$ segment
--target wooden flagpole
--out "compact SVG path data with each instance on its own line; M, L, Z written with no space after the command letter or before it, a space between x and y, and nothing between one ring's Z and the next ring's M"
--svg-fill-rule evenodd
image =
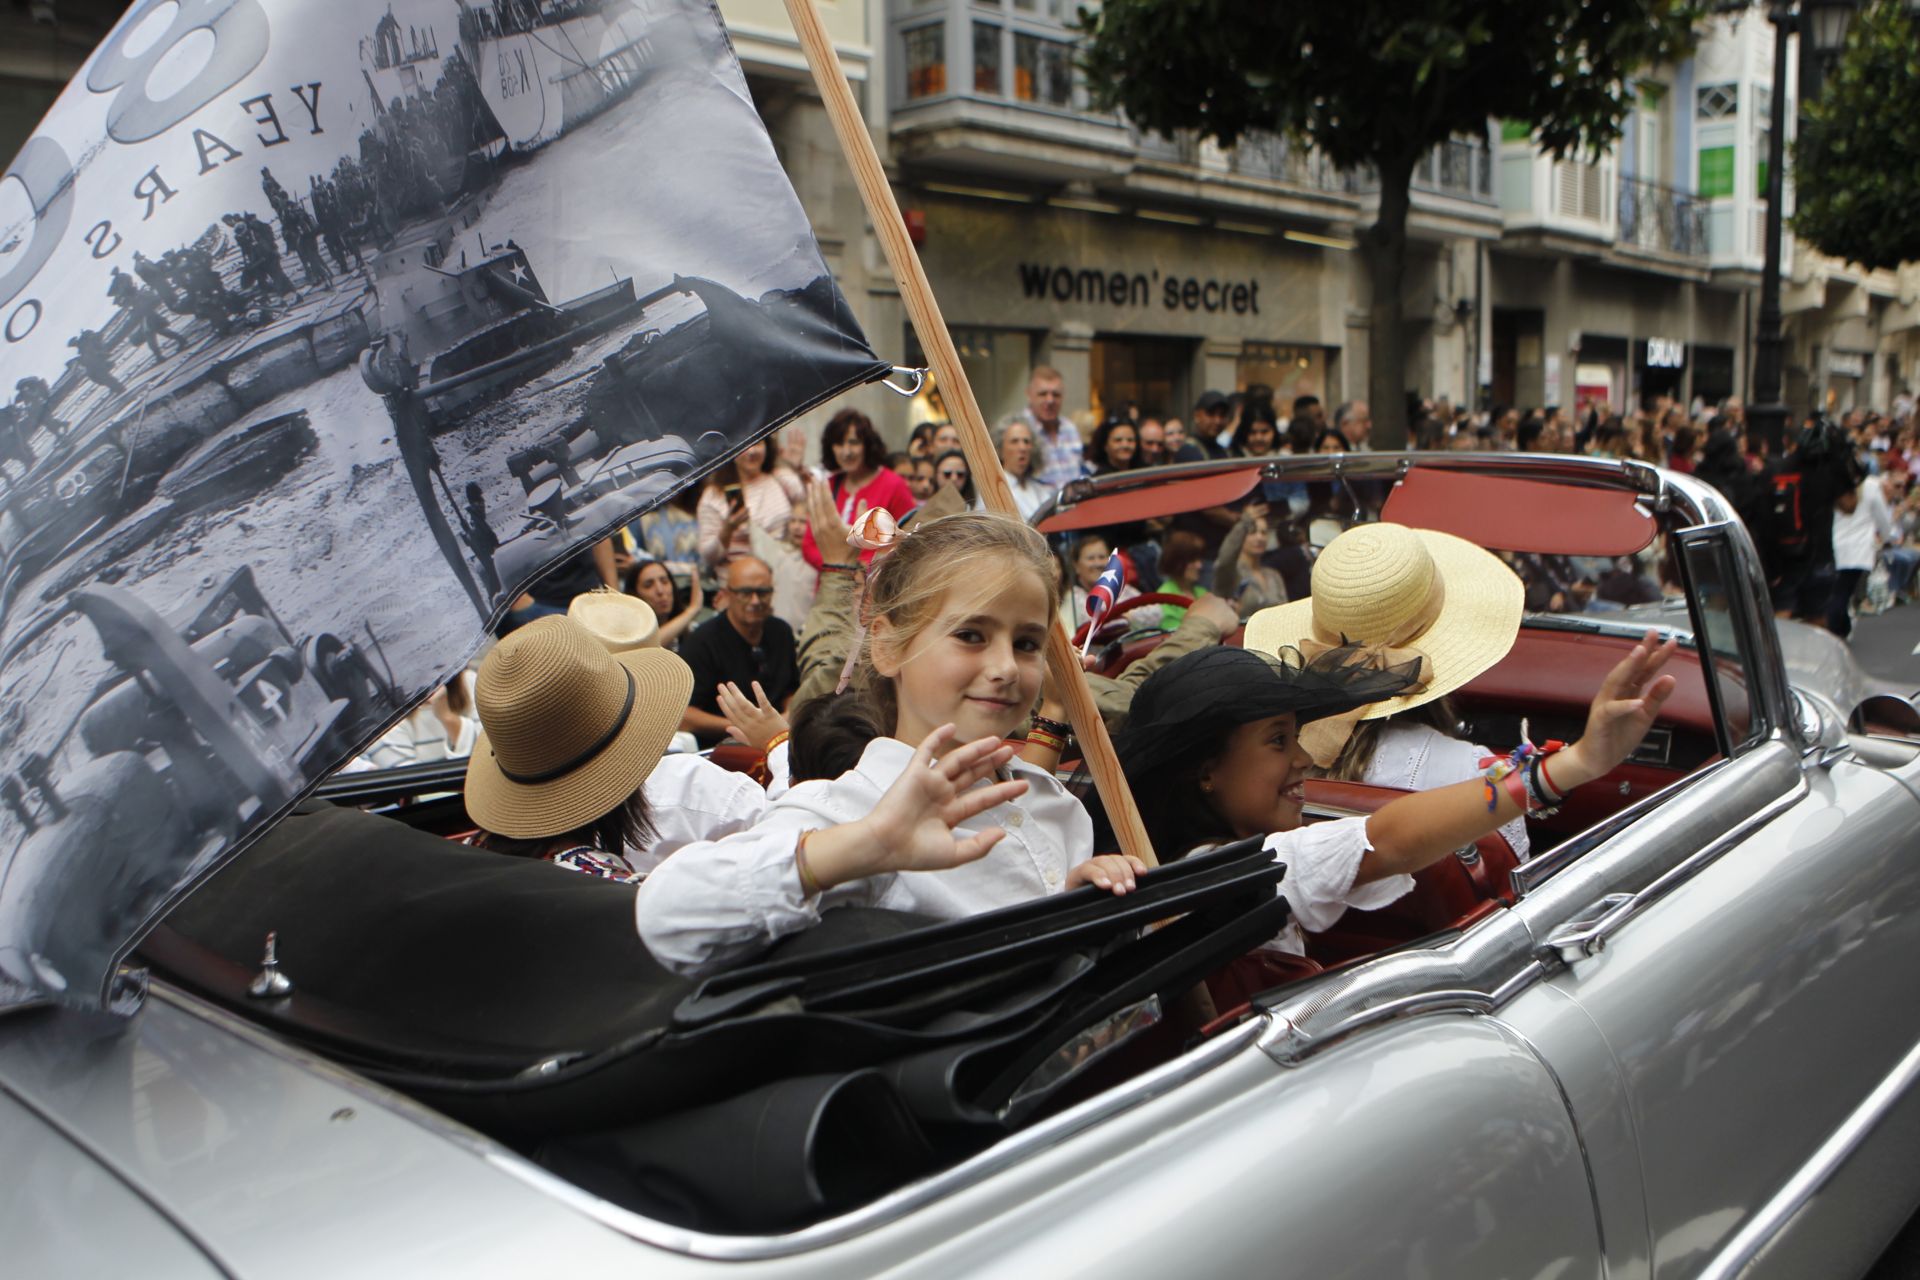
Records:
M1020 519L989 433L873 143L813 0L784 0L824 104L946 404L956 424L977 487L988 509ZM1065 704L1086 764L1114 827L1122 851L1150 866L1158 864L1069 636L1056 615L1045 648L1051 688Z

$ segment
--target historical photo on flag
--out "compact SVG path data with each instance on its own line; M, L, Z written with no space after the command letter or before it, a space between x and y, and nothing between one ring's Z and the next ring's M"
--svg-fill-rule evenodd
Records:
M0 954L0 973L49 988L102 981L125 922L65 918L57 905L68 878L110 876L161 888L210 867L459 666L530 579L801 411L884 372L847 309L764 131L715 9L703 0L241 0L222 3L136 3L72 82L9 169L0 273L0 691L0 917L33 916L35 945Z

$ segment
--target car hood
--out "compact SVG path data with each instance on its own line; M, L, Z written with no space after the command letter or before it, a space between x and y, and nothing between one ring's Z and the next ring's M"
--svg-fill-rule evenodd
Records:
M81 1008L130 1003L139 984L122 966L141 934L191 888L462 667L523 588L559 563L583 587L597 578L579 552L797 414L885 371L857 327L783 175L722 28L706 0L587 0L555 13L477 11L454 0L260 0L206 17L119 23L8 170L33 201L34 223L1 280L13 397L0 431L0 978ZM160 102L138 90L147 69L205 31L215 52Z

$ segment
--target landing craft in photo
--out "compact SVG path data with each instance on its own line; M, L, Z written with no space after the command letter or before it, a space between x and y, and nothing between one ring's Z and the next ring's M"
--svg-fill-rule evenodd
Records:
M0 266L0 431L0 976L84 1006L108 997L114 966L165 904L456 671L527 582L804 409L883 373L836 288L762 126L714 8L686 0L141 0L96 51L7 171ZM138 885L101 906L88 885Z

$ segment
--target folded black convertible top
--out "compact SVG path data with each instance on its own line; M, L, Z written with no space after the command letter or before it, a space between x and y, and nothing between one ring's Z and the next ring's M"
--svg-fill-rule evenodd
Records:
M198 890L148 940L141 953L162 974L261 1024L532 1152L603 1194L695 1225L765 1229L819 1215L845 1197L872 1193L865 1176L836 1182L818 1167L836 1132L859 1133L860 1161L905 1177L923 1162L885 1160L883 1134L918 1152L929 1127L966 1149L1026 1120L1091 1063L1161 1020L1164 1004L1284 926L1283 868L1253 841L1226 847L1141 875L1137 891L1120 898L1091 888L949 923L875 909L838 909L758 962L695 984L660 967L637 939L632 889L544 863L478 851L360 811L310 802ZM711 1196L698 1193L701 1175L743 1125L765 1138L770 1115L791 1115L794 1168L743 1209L719 1172ZM262 1001L246 994L271 930L292 994Z

